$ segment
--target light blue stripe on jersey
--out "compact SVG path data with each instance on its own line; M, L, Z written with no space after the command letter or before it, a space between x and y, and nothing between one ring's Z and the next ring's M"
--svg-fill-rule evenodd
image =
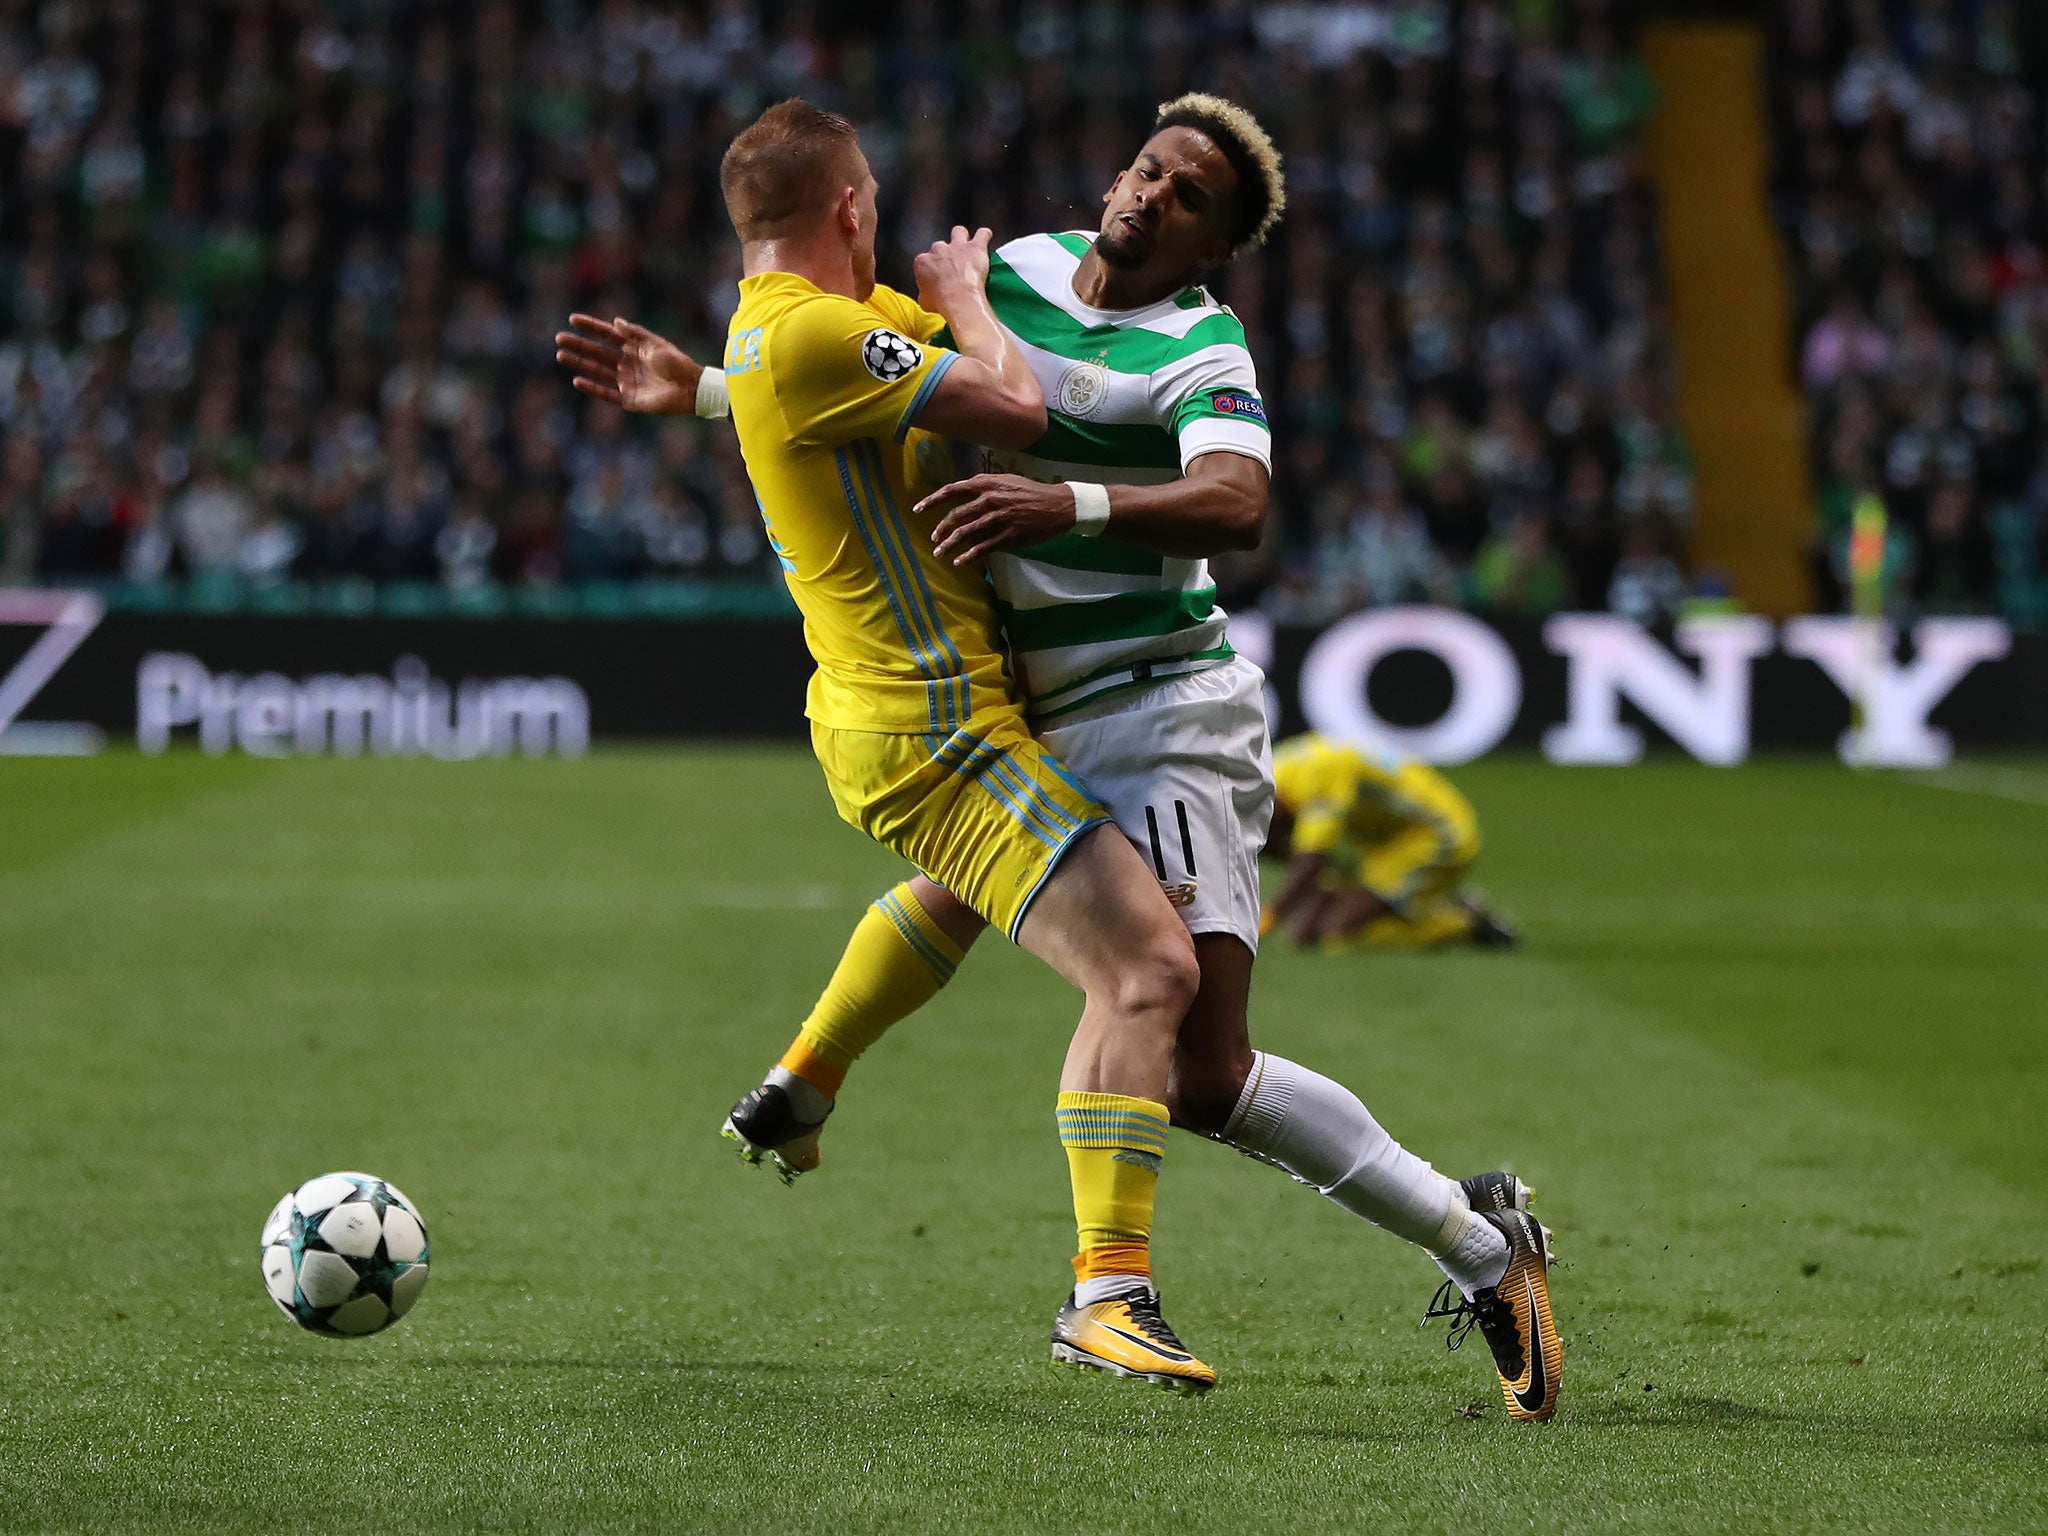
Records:
M883 556L876 544L855 489L846 454L843 450L835 450L835 459L856 532L868 555L907 650L919 659L920 669L930 675L931 669L917 640L914 636L903 605L900 601ZM928 684L928 724L934 733L940 729L938 701L932 687Z
M948 352L934 364L899 420L894 435L894 440L899 443L905 440L908 432L916 422L942 378L961 357L958 352Z
M890 556L909 610L924 639L929 660L925 673L940 695L941 729L956 728L966 716L959 699L964 690L959 654L946 634L899 515L895 516L893 498L889 498L883 511L888 486L873 442L852 443L848 449L871 513L878 538Z
M890 526L901 541L915 585L924 602L930 625L937 635L952 674L951 682L957 694L952 722L957 725L971 716L972 709L962 656L946 631L908 526L895 500L882 464L879 445L870 440L855 446L857 455L862 449L873 462L874 483L879 489L881 502L886 508Z
M951 693L938 682L947 674L916 611L901 589L901 574L893 548L889 544L886 530L855 488L853 470L846 450L835 450L835 459L857 530L873 565L906 646L927 681L929 728L934 732L951 728L959 722L952 708ZM866 469L860 468L861 480L866 480Z

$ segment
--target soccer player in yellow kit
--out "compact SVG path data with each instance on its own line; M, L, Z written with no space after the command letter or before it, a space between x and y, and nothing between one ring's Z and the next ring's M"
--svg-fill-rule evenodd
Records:
M1275 812L1267 853L1288 859L1285 881L1268 914L1273 923L1286 924L1297 943L1423 949L1456 943L1505 948L1518 942L1512 928L1463 886L1481 844L1477 820L1469 801L1436 769L1410 758L1338 742L1306 732L1276 745L1274 752Z
M1183 1347L1162 1318L1150 1281L1149 1234L1168 1121L1166 1087L1176 1036L1200 980L1191 940L1153 876L1089 790L1031 735L1011 681L985 572L940 558L907 509L951 478L950 457L934 433L997 448L1023 448L1047 429L1040 389L1015 344L995 320L986 295L988 232L961 231L917 260L922 304L875 283L876 184L849 123L799 101L783 101L735 138L721 164L722 191L742 245L741 303L730 325L723 372L743 455L817 666L806 700L815 751L841 816L906 859L972 910L1081 988L1086 1002L1062 1074L1057 1119L1069 1163L1080 1242L1075 1274L1101 1301L1070 1303L1078 1335L1105 1365L1185 1390L1206 1390L1215 1374ZM786 1143L797 1125L822 1121L848 1064L801 1036L766 1083L735 1107L727 1132L760 1152ZM906 882L889 895L896 920L934 955L959 954L972 933L949 935Z
M1546 1419L1554 1409L1560 1351L1542 1292L1540 1228L1520 1210L1530 1192L1509 1174L1448 1181L1393 1142L1357 1098L1341 1085L1245 1043L1244 999L1258 914L1254 867L1243 939L1191 921L1201 962L1203 1023L1190 1010L1175 1062L1175 1120L1261 1156L1358 1214L1427 1249L1450 1277L1430 1316L1475 1315L1492 1346L1514 1417ZM1161 108L1163 126L1110 191L1100 247L1118 243L1117 293L1160 283L1154 298L1212 301L1187 289L1189 266L1241 242L1277 205L1277 156L1258 166L1244 148L1265 135L1238 110L1213 98L1191 97ZM889 1026L931 999L949 979L981 926L942 890L912 880L884 896L867 913L786 1063L836 1095L847 1066ZM727 382L641 326L576 316L577 332L558 335L559 356L586 392L655 414L723 414L719 399L707 408L699 392ZM1186 555L1228 546L1208 493L1191 478L1145 491L1119 486L1113 526ZM1054 1357L1159 1377L1118 1361L1116 1319L1092 1317L1099 1279L1077 1264L1083 1281L1055 1324ZM764 1128L759 1143L787 1179L817 1164L817 1133L831 1102L812 1100L798 1126ZM983 476L952 489L971 491L994 483L1028 512L1026 492L1060 499L1052 523L1078 528L1082 488L1027 486L1006 476ZM1151 747L1159 786L1196 763L1214 771L1213 744L1190 747L1162 723ZM1244 760L1213 780L1250 789L1266 770L1263 712L1253 689ZM1227 826L1196 828L1229 839L1244 822L1251 865L1265 833L1266 794L1235 798ZM1231 470L1257 482L1256 511L1264 513L1264 471L1226 453L1194 460L1200 471ZM1034 357L1045 397L1069 405L1063 383ZM1162 500L1154 522L1139 531L1145 493ZM1240 190L1262 182L1274 197L1264 210ZM1146 307L1146 300L1105 293L1088 303ZM1128 248L1140 234L1149 244L1137 266ZM1217 143L1235 143L1241 163L1226 160ZM1186 845L1190 828L1184 810L1177 834ZM1155 798L1125 783L1124 798Z

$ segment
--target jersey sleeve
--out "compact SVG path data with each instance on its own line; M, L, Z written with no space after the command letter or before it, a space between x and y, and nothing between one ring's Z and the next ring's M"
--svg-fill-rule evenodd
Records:
M881 314L885 323L921 344L935 341L942 347L953 348L947 322L942 315L923 309L913 298L885 285L878 284L869 296L868 305Z
M1200 322L1190 333L1190 339L1207 342L1154 373L1155 401L1177 439L1183 474L1193 460L1208 452L1231 451L1252 458L1271 471L1271 431L1242 328L1228 311Z
M772 326L764 343L766 366L792 440L814 446L836 446L866 438L903 439L919 417L944 374L958 361L959 354L892 325L881 310L838 295L824 295L797 305ZM904 321L927 314L905 299Z

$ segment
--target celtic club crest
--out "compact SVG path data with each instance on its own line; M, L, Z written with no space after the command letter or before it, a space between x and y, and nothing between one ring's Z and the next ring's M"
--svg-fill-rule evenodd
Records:
M1060 413L1073 417L1088 417L1098 409L1106 397L1108 386L1108 371L1097 362L1076 362L1062 376L1057 387L1055 404Z

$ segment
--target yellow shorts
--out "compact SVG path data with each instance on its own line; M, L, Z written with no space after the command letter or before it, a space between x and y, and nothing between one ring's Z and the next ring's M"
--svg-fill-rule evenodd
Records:
M976 719L948 737L864 732L811 724L814 750L841 818L906 859L1013 940L1031 901L1079 835L1111 818L1087 786L1031 735L1020 714L999 713Z
M1466 878L1478 850L1477 829L1447 828L1427 824L1406 827L1382 843L1363 848L1347 844L1332 849L1328 857L1329 869L1342 880L1357 882L1400 913L1411 915L1427 910L1453 894Z

